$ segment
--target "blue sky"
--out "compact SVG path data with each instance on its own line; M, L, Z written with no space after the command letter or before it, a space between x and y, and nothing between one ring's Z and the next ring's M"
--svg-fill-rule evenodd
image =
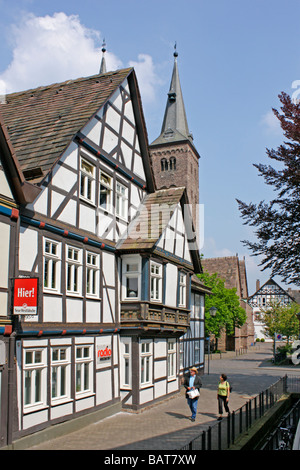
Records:
M235 198L250 202L270 199L273 194L258 175L253 163L268 162L265 149L279 146L283 139L281 131L271 111L272 107L279 108L278 94L282 91L292 94L298 91L295 82L300 79L299 19L300 15L300 2L295 0L254 0L250 1L232 0L188 0L184 2L176 0L110 0L62 1L50 0L0 0L0 90L15 91L97 73L100 65L102 40L106 39L108 67L115 68L134 66L138 77L150 143L159 135L173 66L173 45L177 42L179 70L189 127L194 137L194 143L200 155L200 201L204 206L204 245L201 250L206 257L238 255L246 258L250 295L255 291L255 281L258 277L263 284L269 278L270 272L260 272L257 258L252 257L240 240L247 238L254 239L252 229L242 225Z

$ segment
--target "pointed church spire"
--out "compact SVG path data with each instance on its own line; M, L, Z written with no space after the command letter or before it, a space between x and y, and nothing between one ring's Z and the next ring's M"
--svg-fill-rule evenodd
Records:
M193 138L189 131L184 104L180 82L178 68L177 59L178 55L176 42L174 48L174 63L172 76L165 111L161 132L160 136L152 143L155 144L169 142L181 141L187 139L192 142Z
M102 74L107 72L106 67L105 54L106 50L106 46L105 39L103 39L102 48L102 58L100 67L99 74Z

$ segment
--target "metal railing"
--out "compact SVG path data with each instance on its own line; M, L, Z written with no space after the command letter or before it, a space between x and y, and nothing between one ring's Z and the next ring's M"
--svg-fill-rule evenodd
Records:
M300 416L300 400L298 400L288 412L283 417L278 425L272 433L267 437L266 441L260 449L261 450L292 450L292 446L293 440L299 420Z
M283 394L287 392L288 380L285 375L267 389L251 399L238 409L232 412L225 418L211 426L179 450L223 450L227 449L233 444L239 436L247 432L257 419L261 418L279 399Z

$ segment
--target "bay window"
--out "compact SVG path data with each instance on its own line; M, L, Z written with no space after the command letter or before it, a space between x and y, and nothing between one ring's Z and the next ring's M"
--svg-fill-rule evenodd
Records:
M140 295L140 279L141 275L140 268L140 257L125 258L124 256L123 261L123 300L139 299Z

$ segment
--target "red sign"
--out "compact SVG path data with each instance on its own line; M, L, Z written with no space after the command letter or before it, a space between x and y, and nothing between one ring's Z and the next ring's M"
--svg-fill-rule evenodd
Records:
M38 278L20 278L14 280L14 314L23 315L37 315L38 288Z

